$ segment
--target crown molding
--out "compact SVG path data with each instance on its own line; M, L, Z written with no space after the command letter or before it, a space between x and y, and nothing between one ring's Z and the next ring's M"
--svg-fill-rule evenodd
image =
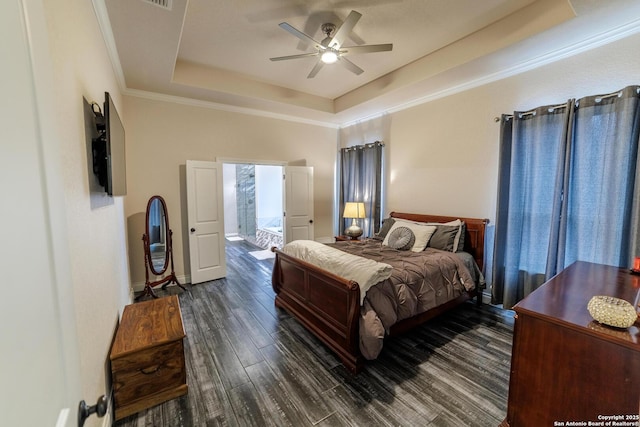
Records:
M105 0L92 0L92 4L103 38L116 80L121 92L123 92L126 87L126 83L116 46L106 6Z
M210 109L269 118L294 122L337 129L341 126L335 123L326 122L308 119L290 115L270 112L246 107L241 107L184 97L172 95L162 94L155 92L127 88L122 93L125 95L152 100Z
M640 32L640 19L639 19L616 28L596 35L589 38L523 62L497 72L488 74L425 96L413 100L405 103L401 103L386 110L387 113L394 113L481 86L535 69L611 43L625 38ZM340 126L347 126L355 122Z
M110 23L106 7L105 0L92 0L94 9L112 65L116 79L121 91L125 95L154 100L174 103L262 117L337 129L346 127L380 117L385 114L390 114L398 112L509 77L579 54L625 38L640 32L640 18L631 22L529 60L497 72L484 75L467 81L463 83L404 102L398 103L373 114L338 124L329 122L308 119L287 114L275 113L252 108L235 106L135 89L127 88Z

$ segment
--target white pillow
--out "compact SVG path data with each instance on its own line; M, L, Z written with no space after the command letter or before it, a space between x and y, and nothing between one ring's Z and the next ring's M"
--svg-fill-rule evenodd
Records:
M434 223L436 222L422 223L403 219L395 218L393 219L397 222L408 223L412 224L432 226L442 225L453 226L457 226L459 227L453 242L453 252L456 252L458 247L462 232L462 221L459 219L444 223Z
M406 227L412 230L416 240L410 250L414 252L422 252L426 247L429 240L436 230L436 226L430 226L410 221L400 220L396 219L393 225L390 229L382 244L388 247L389 236L392 234L393 230L399 227Z

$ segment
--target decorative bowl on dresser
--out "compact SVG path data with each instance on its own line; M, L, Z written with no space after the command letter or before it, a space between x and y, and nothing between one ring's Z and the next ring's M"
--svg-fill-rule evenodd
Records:
M180 308L177 295L155 299L125 306L110 354L116 420L177 397L187 393L183 340L185 336Z
M514 307L516 318L514 330L507 416L501 425L510 427L588 425L638 425L640 398L640 323L624 329L606 326L594 321L587 309L587 304L594 295L605 295L630 301L634 300L640 277L629 274L627 269L579 261L573 264L538 288Z

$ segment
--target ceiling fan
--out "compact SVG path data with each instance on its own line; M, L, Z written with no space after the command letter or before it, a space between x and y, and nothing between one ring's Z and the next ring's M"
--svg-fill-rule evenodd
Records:
M392 50L393 44L362 45L358 46L343 46L344 42L362 15L357 12L352 10L343 23L336 31L336 26L331 23L324 23L321 28L326 37L320 42L293 27L289 24L285 22L279 24L279 26L291 34L307 43L311 43L316 52L294 55L270 58L271 61L276 61L296 59L317 56L318 61L306 78L313 78L325 64L329 64L337 62L357 75L361 74L363 70L345 57L354 54L388 51Z

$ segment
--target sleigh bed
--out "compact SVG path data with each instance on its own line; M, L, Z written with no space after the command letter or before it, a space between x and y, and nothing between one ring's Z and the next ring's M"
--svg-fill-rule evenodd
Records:
M275 305L284 309L335 352L347 369L355 373L361 370L365 360L373 358L369 353L366 358L361 350L361 327L364 334L366 316L377 316L375 310L370 310L369 298L374 298L372 290L392 287L392 277L382 281L367 291L361 301L361 290L358 282L337 275L325 269L276 248L271 248L276 254L272 277L272 285L276 294ZM445 290L446 295L432 307L421 309L407 317L388 322L379 333L380 342L386 337L400 334L474 297L481 303L483 280L485 230L488 220L483 219L427 215L392 212L390 218L420 223L442 224L457 220L464 221L464 246L460 246L464 253L454 253L425 248L425 256L429 252L438 259L452 263L454 267L431 267L431 270L455 269L454 279L464 284L455 286L455 291ZM326 246L385 262L384 256L401 256L400 251L389 250L381 241L368 241L339 242ZM410 261L406 263L401 260L394 263L393 277L408 276L418 254L407 252ZM388 254L379 256L372 252L374 247L382 247L381 252ZM469 263L473 264L475 271L471 275ZM466 262L460 267L459 257ZM401 265L409 266L403 272ZM451 278L445 278L444 282L451 282ZM468 277L473 277L471 286Z

